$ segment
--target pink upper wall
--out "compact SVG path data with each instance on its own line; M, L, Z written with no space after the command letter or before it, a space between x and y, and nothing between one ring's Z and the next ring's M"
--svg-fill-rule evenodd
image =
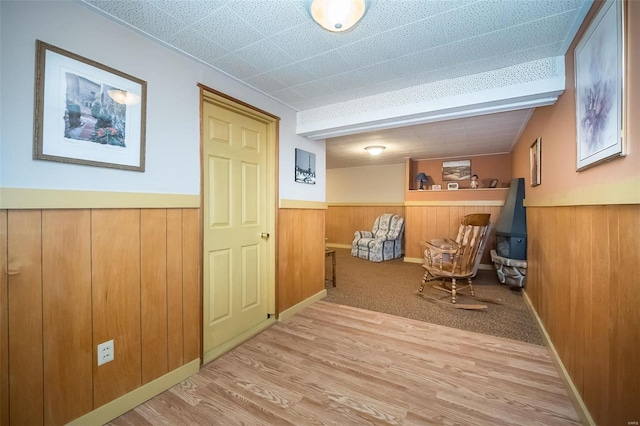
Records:
M627 4L627 65L625 70L626 80L627 114L626 120L627 130L627 156L577 172L576 167L576 120L575 97L574 50L579 40L602 3L597 1L589 12L565 57L566 75L566 89L554 105L536 109L512 153L513 169L513 176L526 176L526 205L634 204L640 203L640 120L636 119L640 107L640 2L630 0ZM529 148L537 137L542 137L541 167L542 185L530 187L529 168Z
M512 177L511 170L511 154L496 154L494 155L452 158L444 160L440 159L434 160L411 160L410 165L411 175L414 180L419 172L423 172L431 178L427 185L438 184L446 186L447 182L443 182L442 177L442 161L471 160L471 173L479 175L480 188L488 187L491 179L498 179L499 183L498 187L508 187ZM470 188L470 180L459 181L460 189ZM409 188L416 189L420 186L418 182L411 182Z

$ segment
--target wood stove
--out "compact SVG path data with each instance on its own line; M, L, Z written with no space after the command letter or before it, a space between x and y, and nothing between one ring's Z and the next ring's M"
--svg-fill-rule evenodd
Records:
M525 209L523 204L524 198L524 178L516 178L511 181L509 192L496 226L496 250L491 250L491 255L500 282L517 287L524 287L527 266L526 257L527 242Z

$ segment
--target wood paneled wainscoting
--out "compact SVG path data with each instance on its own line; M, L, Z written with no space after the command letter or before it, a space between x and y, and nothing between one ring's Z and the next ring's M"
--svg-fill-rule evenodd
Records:
M405 241L405 260L423 263L423 249L419 242L437 238L450 238L455 239L462 218L466 215L476 213L491 213L491 221L494 225L481 262L483 264L491 264L490 252L495 246L495 228L503 202L499 201L477 201L473 202L458 203L454 202L446 203L430 204L415 202L406 206Z
M200 215L198 208L139 208L115 209L66 209L0 210L0 377L0 423L4 425L57 425L69 422L182 367L200 358ZM115 358L112 362L97 367L97 344L114 339Z
M528 267L526 293L561 361L596 424L601 425L619 425L636 424L640 419L640 364L638 358L640 351L640 282L638 267L640 256L640 205L610 205L603 206L527 207L528 247Z
M396 214L405 218L405 208L403 203L387 203L383 204L329 204L326 217L326 236L328 244L337 247L351 247L354 237L354 232L358 230L371 230L375 220L379 215L387 213Z
M285 200L281 200L278 218L277 301L277 309L280 319L284 319L305 306L305 301L311 302L323 297L326 293L324 288L325 258L324 253L325 217L326 207L325 203L303 202L294 201L286 203L287 207L282 209Z

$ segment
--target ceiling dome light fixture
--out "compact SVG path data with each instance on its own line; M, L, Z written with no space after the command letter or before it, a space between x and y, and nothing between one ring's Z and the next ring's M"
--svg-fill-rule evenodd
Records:
M307 0L310 15L321 26L329 31L336 32L346 31L352 27L364 16L369 4L369 0Z
M386 147L384 146L368 146L364 148L370 155L375 156L380 155Z

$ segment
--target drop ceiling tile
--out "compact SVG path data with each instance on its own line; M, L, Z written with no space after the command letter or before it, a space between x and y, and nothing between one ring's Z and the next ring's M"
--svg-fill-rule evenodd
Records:
M280 68L284 65L289 64L293 62L286 52L281 49L267 38L244 48L236 52L237 56L241 58L248 63L261 70L261 73L270 71L275 69Z
M270 94L277 91L284 89L286 86L265 73L247 79L246 82L252 86L266 93Z
M328 77L320 80L329 87L336 92L341 92L363 87L367 84L365 80L360 72L356 70L339 74Z
M297 63L293 63L267 73L267 74L287 87L295 86L300 84L307 83L316 79L313 75Z
M182 0L178 1L172 0L150 0L153 5L161 9L170 15L185 23L190 25L203 19L215 12L215 11L230 1L228 0Z
M250 1L242 0L238 0L232 2L228 7L254 28L267 37L287 30L290 28L309 21L309 18L293 2L266 0L254 0Z
M505 2L503 6L502 23L502 27L505 28L536 20L554 15L559 14L577 9L580 5L574 0L538 0L534 1Z
M318 78L322 78L332 76L353 70L352 66L345 61L337 52L328 52L298 62L298 64Z
M243 48L262 39L262 35L233 12L225 6L209 17L195 24L192 28L204 36L217 43L226 49L233 51Z
M536 40L536 45L544 45L553 43L563 39L563 35L567 33L576 15L572 11L563 13L523 24L503 31L510 31L504 34L502 43L508 51L523 50L530 47L532 38Z
M320 81L314 81L307 83L298 85L292 88L304 98L316 98L329 95L333 93L331 89Z
M147 1L139 1L135 2L117 1L95 0L86 2L95 6L101 10L115 17L141 31L159 39L163 40L185 27L184 23L169 15L151 4Z
M385 34L379 34L370 38L341 47L336 50L345 60L355 68L365 67L377 63L386 61L399 56L398 52L394 49L395 45L387 40Z
M290 88L286 88L272 93L272 95L283 102L287 104L291 104L303 100L304 98L294 90Z
M233 77L240 79L244 79L261 74L262 70L243 60L243 58L234 53L229 54L218 58L214 61L213 66L223 71Z
M322 29L317 25L311 22L307 22L302 24L285 30L269 38L274 43L283 49L291 57L297 61L305 59L327 52L333 48L322 36Z
M171 45L182 51L202 60L207 63L212 64L216 59L229 53L229 51L220 46L216 43L201 35L191 28L188 28L173 35L166 40Z

